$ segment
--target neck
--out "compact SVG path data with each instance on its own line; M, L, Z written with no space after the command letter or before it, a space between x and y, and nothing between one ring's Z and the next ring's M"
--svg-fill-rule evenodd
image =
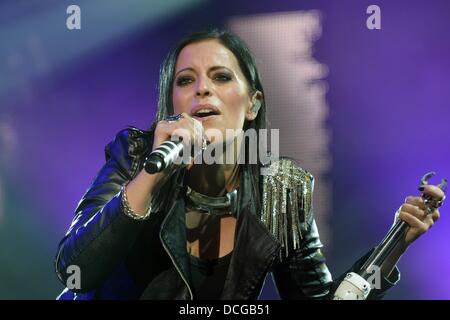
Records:
M203 194L210 196L221 196L235 189L239 184L239 164L213 164L209 165L205 164L194 164L187 173L187 183L191 189Z
M187 173L187 183L190 188L198 192L208 196L222 196L238 187L240 178L240 165L237 163L239 158L240 152L241 139L237 137L227 146L223 145L223 148L216 149L218 160L224 164L194 164ZM227 150L233 152L234 152L233 163L227 163Z

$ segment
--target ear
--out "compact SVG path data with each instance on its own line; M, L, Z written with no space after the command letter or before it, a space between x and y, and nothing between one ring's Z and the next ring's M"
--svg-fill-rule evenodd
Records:
M263 99L263 95L260 91L256 91L253 95L251 99L251 103L248 108L246 114L246 120L252 121L253 120L257 117L258 112L262 104Z

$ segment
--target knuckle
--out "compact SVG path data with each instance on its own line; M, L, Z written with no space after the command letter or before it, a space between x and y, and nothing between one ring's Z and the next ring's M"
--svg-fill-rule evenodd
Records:
M171 135L177 137L183 137L183 139L186 135L187 137L186 129L185 129L181 127L176 127L178 128L173 128L172 132L171 130Z
M422 217L426 215L426 214L423 210L416 206L414 208L414 213L418 216Z
M403 220L407 220L408 218L408 214L404 211L400 211L399 216L399 218Z
M440 212L438 210L434 210L436 211L433 213L433 221L437 221L440 217Z

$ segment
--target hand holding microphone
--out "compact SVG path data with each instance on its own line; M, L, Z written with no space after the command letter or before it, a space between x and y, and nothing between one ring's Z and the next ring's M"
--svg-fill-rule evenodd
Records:
M188 164L188 169L192 164L192 160L200 151L205 149L207 140L201 122L185 113L171 116L159 122L156 127L154 137L153 150L146 160L144 167L145 171L150 174L160 172L174 164ZM190 152L185 153L186 149Z
M204 140L204 136L202 124L197 120L184 113L180 114L182 115L171 116L157 123L154 133L153 150L147 158L144 165L144 169L132 180L128 182L124 188L126 207L137 216L141 216L142 221L147 219L152 211L151 203L153 195L169 178L174 171L165 169L177 162L180 153L183 149L184 145L189 144L201 150L198 146L202 146ZM192 166L192 161L187 161L188 167ZM182 141L177 140L174 138L182 138ZM171 141L173 136L175 141Z

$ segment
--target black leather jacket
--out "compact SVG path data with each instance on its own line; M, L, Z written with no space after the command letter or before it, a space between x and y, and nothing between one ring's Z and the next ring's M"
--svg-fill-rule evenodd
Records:
M159 195L162 200L158 209L145 221L134 220L123 213L120 204L121 194L120 189L123 184L132 179L142 170L144 160L151 150L152 132L130 128L120 131L114 140L105 147L106 162L79 203L71 226L59 245L55 263L57 275L65 286L71 275L67 268L72 265L79 266L81 273L81 284L80 289L64 290L57 299L193 299L189 281L189 260L186 250L185 216L183 192L184 187L182 176L175 176L172 183ZM292 251L284 259L280 259L281 243L273 236L262 222L251 197L249 172L244 170L238 194L238 209L235 245L221 299L258 299L268 272L272 271L281 299L326 299L331 296L338 281L333 282L320 249L322 246L313 216L307 222L300 248ZM389 279L382 279L382 290L373 290L369 298L379 298L398 280L399 274L396 268ZM366 255L350 269L358 268L365 260Z

